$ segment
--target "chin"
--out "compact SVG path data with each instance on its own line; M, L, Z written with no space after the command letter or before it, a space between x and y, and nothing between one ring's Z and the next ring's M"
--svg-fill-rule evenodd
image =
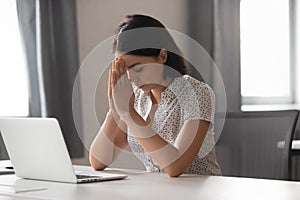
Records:
M140 88L138 89L144 90L148 88L144 85L138 86Z
M140 89L145 92L150 92L150 90L146 88L141 87Z
M142 86L141 86L140 88L144 93L148 93L152 90L146 87Z

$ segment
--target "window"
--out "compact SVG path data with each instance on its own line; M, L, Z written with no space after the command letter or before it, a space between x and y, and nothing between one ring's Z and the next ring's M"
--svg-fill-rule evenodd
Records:
M299 93L300 87L300 2L295 0L294 3L295 4L293 8L294 8L294 13L293 15L295 19L294 22L294 28L295 26L294 33L295 40L294 55L293 53L294 59L294 65L297 66L295 70L295 76L298 77L295 81L296 85L296 87L295 91L297 91L296 96L296 103L300 104L300 91Z
M292 21L293 17L291 14L291 1L287 0L241 0L240 14L241 42L241 86L242 104L286 104L295 103L295 65L293 61L293 54L295 39L293 35L294 27Z
M0 41L0 53L1 57L0 72L0 116L27 116L29 111L29 100L27 75L25 62L25 58L23 52L21 41L19 28L18 23L16 5L16 1L8 0L0 0L0 30L1 34Z

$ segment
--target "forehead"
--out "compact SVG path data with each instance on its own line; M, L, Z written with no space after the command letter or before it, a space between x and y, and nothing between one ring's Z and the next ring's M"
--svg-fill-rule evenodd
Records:
M152 63L156 61L155 57L147 56L140 56L124 54L119 52L116 52L115 55L116 58L119 57L123 59L126 65L130 65L136 63Z

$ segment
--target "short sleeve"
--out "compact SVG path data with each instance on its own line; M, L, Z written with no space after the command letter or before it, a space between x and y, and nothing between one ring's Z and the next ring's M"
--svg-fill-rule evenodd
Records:
M183 115L184 117L184 121L194 119L199 119L207 121L212 122L214 121L215 107L215 96L213 90L206 84L202 82L196 82L190 84L186 91L187 91L185 95L187 95L185 98Z

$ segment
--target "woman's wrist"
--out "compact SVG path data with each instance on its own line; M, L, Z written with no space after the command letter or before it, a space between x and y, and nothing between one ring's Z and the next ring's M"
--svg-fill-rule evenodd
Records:
M115 122L117 125L120 120L120 116L115 112L110 109L108 113L107 114L107 118L115 121Z
M144 120L141 121L142 118L141 117L136 111L134 108L128 108L130 109L127 112L123 112L120 116L121 120L122 120L126 123L136 123L141 124L139 123L144 122Z
M151 122L150 124L149 121L145 121L135 110L130 110L129 112L125 113L121 116L121 120L123 120L132 132L135 137L138 138L149 138L157 134L157 133L154 132L151 126Z

